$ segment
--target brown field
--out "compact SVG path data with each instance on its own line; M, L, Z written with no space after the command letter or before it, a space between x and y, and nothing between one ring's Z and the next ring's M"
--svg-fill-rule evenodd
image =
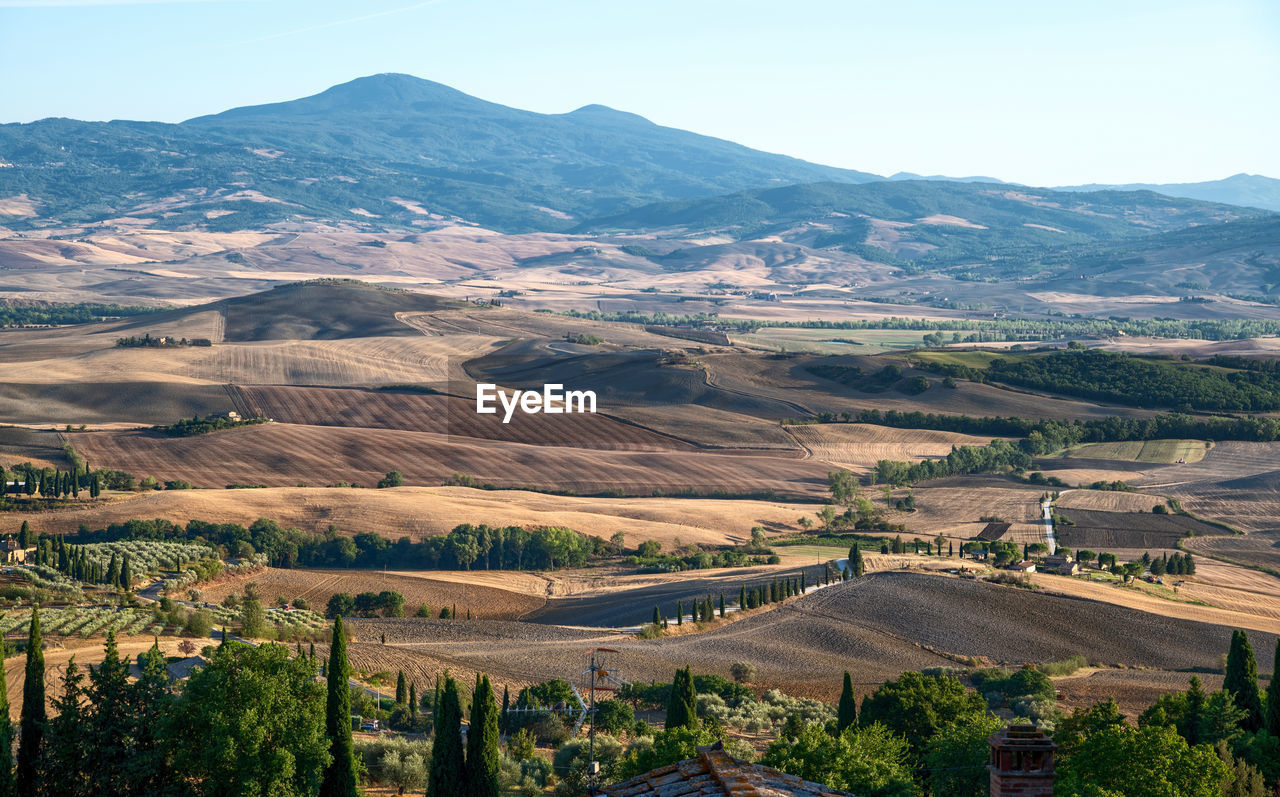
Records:
M772 530L794 532L801 514L813 515L818 506L742 500L663 498L591 498L556 496L515 490L489 491L457 487L406 487L391 489L306 488L276 488L245 490L190 490L113 494L111 500L81 509L55 511L29 517L35 529L53 532L74 532L82 523L94 529L133 518L161 518L183 523L197 519L249 524L261 517L276 519L281 525L322 533L332 524L344 535L373 530L393 539L406 535L416 539L444 534L461 523L485 523L490 525L559 526L606 538L621 530L630 546L651 538L670 550L677 539L684 544L716 545L749 541L751 527L761 525ZM0 531L16 529L22 518L0 516Z
M1017 542L1036 542L1045 540L1039 499L1044 489L1029 485L1018 485L993 479L975 478L969 479L946 480L936 483L943 486L927 486L914 489L917 511L909 514L894 514L890 520L905 524L912 536L931 537L941 534L956 540L967 540L977 535L987 524L979 519L984 516L995 516L1014 524L1010 539Z
M474 398L406 392L296 387L235 386L234 390L245 415L271 418L287 424L395 429L523 443L611 450L667 450L694 451L694 445L600 414L531 415L517 412L507 424L500 415L477 415Z
M1150 678L1158 670L1213 669L1229 643L1231 627L1145 613L1114 605L932 575L887 572L830 588L707 632L645 641L533 625L426 621L368 621L368 631L388 634L388 646L372 644L358 666L374 667L398 650L426 678L448 666L455 672L489 671L499 683L521 683L577 674L587 649L601 643L620 651L619 664L628 680L667 679L678 666L692 665L697 672L727 673L733 661L747 661L758 666L760 681L793 694L834 699L839 689L838 671L857 671L857 691L864 694L905 669L957 665L974 657L997 664L1058 660L1080 652L1103 665L1138 668ZM1270 672L1275 636L1259 632L1251 633L1261 672ZM365 640L373 636L361 627L358 632ZM1001 612L989 611L994 601L1001 605Z
M1149 512L1108 512L1085 509L1063 508L1060 513L1073 525L1057 525L1055 531L1063 545L1073 548L1087 548L1095 550L1110 550L1115 548L1176 549L1177 541L1188 535L1202 536L1220 534L1223 530L1186 516L1170 514L1156 514Z
M1031 579L1048 593L1081 598L1133 609L1150 614L1280 634L1280 598L1273 596L1256 596L1225 588L1201 586L1190 580L1185 580L1174 590L1179 600L1162 598L1136 588L1048 574L1034 574ZM1189 602L1196 600L1211 604L1204 606ZM1165 581L1177 583L1178 576Z
M76 447L90 462L162 480L184 479L197 486L212 487L235 483L277 486L354 482L370 486L390 470L402 470L407 484L436 485L458 472L495 485L592 493L619 490L649 495L653 490L744 493L771 491L816 497L824 491L828 467L815 461L800 461L775 455L698 452L617 452L560 447L554 448L462 438L408 431L271 424L185 438L165 438L150 432L93 432L75 435Z
M1063 490L1054 503L1055 509L1074 509L1113 512L1151 512L1153 507L1162 502L1162 498L1156 495L1130 492L1090 490Z
M1183 541L1183 546L1191 551L1224 558L1245 566L1269 568L1280 573L1280 532L1260 532L1242 536L1234 535L1188 539Z
M988 444L991 439L939 431L899 429L865 424L813 424L782 427L815 458L840 465L856 472L867 472L880 460L918 461L922 459L947 455L954 447L969 445L979 446Z
M205 589L204 601L219 602L232 592L242 593L248 583L256 583L265 601L274 601L277 596L292 601L302 597L321 613L332 594L344 592L354 594L364 592L397 591L404 595L406 614L411 614L422 604L427 604L437 616L442 606L456 605L460 613L470 612L477 619L515 619L545 604L545 600L524 592L507 590L462 580L435 580L428 574L414 576L367 570L324 570L268 568L262 572L218 583Z

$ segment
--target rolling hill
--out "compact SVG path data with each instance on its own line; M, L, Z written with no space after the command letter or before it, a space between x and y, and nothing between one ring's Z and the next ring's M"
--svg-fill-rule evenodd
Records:
M490 103L433 82L397 73L355 79L308 98L268 105L240 108L174 125L136 121L88 122L52 118L29 124L0 125L0 151L11 168L0 170L0 197L23 197L8 225L37 225L42 218L77 224L134 215L168 228L248 229L278 222L319 219L401 227L459 218L504 232L566 229L579 219L608 214L649 201L714 195L752 187L827 180L857 182L879 179L874 175L822 166L655 124L635 115L593 104L565 114L541 114Z
M1169 196L1187 198L1280 211L1280 180L1260 175L1241 173L1219 180L1190 183L1105 185L1097 184L1063 187L1057 190L1080 192L1107 190L1129 191L1138 190L1149 190Z

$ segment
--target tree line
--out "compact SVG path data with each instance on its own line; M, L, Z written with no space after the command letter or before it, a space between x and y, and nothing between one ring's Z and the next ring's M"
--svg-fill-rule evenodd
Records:
M234 419L225 415L212 415L201 418L198 414L189 419L180 419L172 424L152 426L153 431L171 437L183 437L207 434L217 431L245 426L263 424L270 421L264 417L242 418Z
M94 531L83 525L71 538L80 543L125 540L186 540L206 543L223 549L232 558L249 558L262 553L274 567L380 567L394 560L398 566L415 569L482 570L550 570L583 565L593 556L614 555L620 552L613 543L561 527L522 528L518 526L496 527L462 524L443 536L414 541L406 535L394 541L371 531L344 537L332 526L322 536L294 528L285 528L272 519L260 519L249 526L193 520L184 525L163 519L149 520L132 519Z
M10 721L6 685L0 680L0 795L79 797L270 795L284 797L357 797L359 773L352 738L350 669L342 620L336 619L323 683L315 677L320 666L314 655L275 644L256 646L228 640L206 650L208 662L193 671L179 691L170 681L158 644L140 656L141 675L131 683L128 660L119 655L114 635L107 635L104 661L83 671L73 657L63 670L57 696L47 703L43 646L38 606L29 624L21 715L16 731ZM458 685L448 676L437 689L434 753L430 773L431 794L452 797L498 797L498 708L487 676L479 676L471 698L470 729L463 754Z

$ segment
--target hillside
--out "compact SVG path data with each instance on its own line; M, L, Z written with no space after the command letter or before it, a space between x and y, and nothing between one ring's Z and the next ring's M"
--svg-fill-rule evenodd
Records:
M39 218L79 224L130 215L150 219L164 228L248 229L284 221L324 219L393 227L461 219L506 232L566 229L578 219L608 214L649 201L716 195L749 187L829 180L855 182L877 179L874 175L822 166L651 123L641 117L592 104L567 114L540 114L489 103L437 83L405 75L385 74L357 79L304 99L232 110L175 125L132 121L98 123L61 119L0 126L0 151L14 168L0 170L0 197L23 197L14 225L38 225Z
M1180 197L1280 211L1280 180L1260 175L1241 173L1219 180L1190 183L1105 185L1093 184L1065 187L1057 190L1080 192L1104 190L1130 191L1135 190L1148 190L1174 197Z
M827 183L747 191L709 199L656 203L580 225L578 232L664 232L668 234L715 232L741 239L775 238L816 248L838 247L867 259L899 265L915 262L932 266L983 261L993 255L1008 252L1056 250L1066 245L1109 241L1201 226L1219 229L1221 222L1270 218L1265 212L1197 201L1171 198L1150 192L1113 192L1069 193L988 183L927 181L887 181L858 185Z

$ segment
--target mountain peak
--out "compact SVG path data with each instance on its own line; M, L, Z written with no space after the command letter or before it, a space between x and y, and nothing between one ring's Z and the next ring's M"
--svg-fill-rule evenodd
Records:
M269 116L297 117L302 116L332 116L346 113L393 112L407 109L422 110L443 105L463 107L467 106L482 107L491 104L440 83L401 73L380 73L355 79L331 87L317 94L290 101L235 108L216 114L187 121L197 123Z

